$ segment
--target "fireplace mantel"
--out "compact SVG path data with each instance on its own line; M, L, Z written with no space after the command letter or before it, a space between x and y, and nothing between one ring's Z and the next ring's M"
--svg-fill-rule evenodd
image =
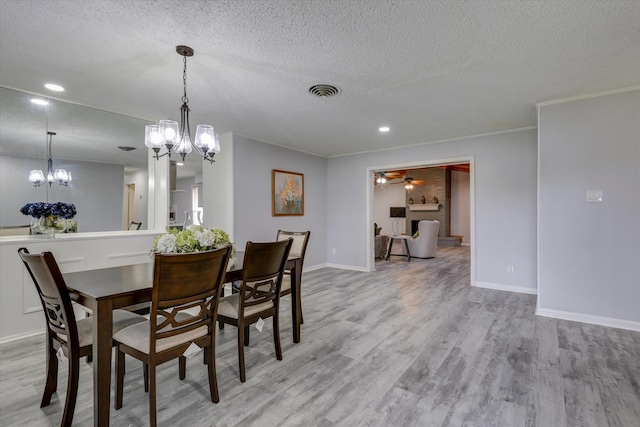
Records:
M437 204L409 204L408 206L410 211L438 211L441 205L436 203Z

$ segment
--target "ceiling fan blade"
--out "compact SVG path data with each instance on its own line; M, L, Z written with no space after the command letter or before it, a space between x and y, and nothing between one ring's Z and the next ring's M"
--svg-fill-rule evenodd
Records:
M387 179L393 179L402 178L403 176L404 175L400 172L386 172L385 175Z
M419 180L414 180L413 179L412 184L417 185L424 185L426 184L425 181Z

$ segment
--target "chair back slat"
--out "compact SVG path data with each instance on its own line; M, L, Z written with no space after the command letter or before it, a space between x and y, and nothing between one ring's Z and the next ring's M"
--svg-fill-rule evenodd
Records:
M292 238L293 240L292 246L288 257L299 257L304 259L308 242L310 235L310 231L299 232L293 231L278 230L277 235L277 241L284 240L288 238Z
M43 308L48 330L56 336L66 336L66 340L74 352L78 347L78 338L76 321L69 293L55 258L51 252L45 252L38 254L30 254L26 248L19 248L18 253L31 277L38 293Z
M247 242L243 265L243 275L240 293L242 296L240 303L240 311L243 307L256 305L276 299L279 295L282 278L285 266L293 241L290 237L285 240L281 240L273 242L261 243Z
M246 307L261 304L275 299L277 294L277 276L270 279L252 282L247 282L245 287L244 306Z
M230 255L231 246L226 246L220 249L198 253L178 254L155 254L154 281L152 296L151 317L157 321L151 323L151 337L152 341L166 338L205 326L211 327L215 320L220 291Z

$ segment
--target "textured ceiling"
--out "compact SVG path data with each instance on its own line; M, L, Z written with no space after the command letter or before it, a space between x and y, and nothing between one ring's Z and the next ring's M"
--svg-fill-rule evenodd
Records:
M58 98L97 108L154 121L163 118L177 118L182 88L182 58L175 53L175 45L187 44L196 51L188 61L188 87L193 127L198 123L212 123L220 134L228 131L322 156L333 156L532 126L536 124L535 104L542 101L640 85L640 1L501 1L317 0L313 1L113 0L0 0L0 86L45 94L44 82L56 82L67 88ZM327 99L312 97L306 90L318 82L338 85L343 93ZM380 125L391 126L391 132L381 135L377 130ZM138 148L143 152L142 129Z

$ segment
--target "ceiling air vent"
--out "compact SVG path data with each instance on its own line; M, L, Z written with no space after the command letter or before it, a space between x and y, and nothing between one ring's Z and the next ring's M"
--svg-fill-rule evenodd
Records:
M319 97L324 98L336 95L342 91L337 87L332 85L324 84L319 84L313 86L309 88L309 93Z

